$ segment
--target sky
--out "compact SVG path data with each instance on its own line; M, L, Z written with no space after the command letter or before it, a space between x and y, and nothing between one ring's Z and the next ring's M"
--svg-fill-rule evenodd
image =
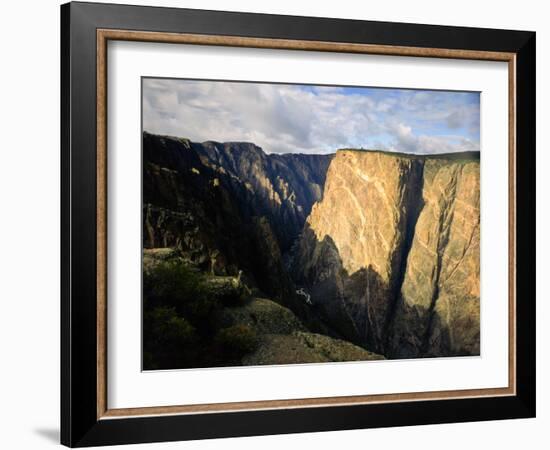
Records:
M143 129L151 133L188 138L194 142L215 141L221 142L238 141L252 142L268 153L331 153L342 148L359 148L423 154L433 154L475 150L480 150L480 93L383 88L316 86L261 83L143 78Z

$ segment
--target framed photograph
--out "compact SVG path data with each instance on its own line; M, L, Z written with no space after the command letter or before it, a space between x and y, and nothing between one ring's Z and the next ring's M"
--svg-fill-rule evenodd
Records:
M61 441L70 447L535 417L535 32L85 3L71 3L61 6L62 216Z

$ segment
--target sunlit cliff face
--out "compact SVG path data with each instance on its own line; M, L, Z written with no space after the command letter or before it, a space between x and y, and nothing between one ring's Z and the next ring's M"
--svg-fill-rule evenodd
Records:
M479 160L468 155L463 158L422 157L363 151L339 151L329 167L323 199L312 208L300 247L301 256L296 267L304 284L310 283L314 301L326 306L329 314L336 315L335 304L352 324L357 339L386 354L403 357L430 355L479 354Z

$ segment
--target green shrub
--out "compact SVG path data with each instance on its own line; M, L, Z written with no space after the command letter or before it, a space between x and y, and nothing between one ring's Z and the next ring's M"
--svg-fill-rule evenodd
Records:
M175 308L163 307L159 307L147 312L144 317L144 334L150 337L155 343L160 344L185 345L191 343L196 340L195 328L184 318L177 316Z
M152 307L161 305L174 307L179 315L186 317L194 325L199 327L203 325L197 322L207 322L212 313L221 306L206 284L205 277L199 272L181 263L173 262L160 263L146 275L144 273L144 295Z
M144 351L143 354L143 368L146 370L152 370L157 368L152 353L149 351Z
M239 284L237 285L232 285L229 287L221 290L216 293L216 298L225 306L241 306L247 303L251 298L251 293L247 286L243 284Z
M177 315L175 308L163 306L144 311L143 336L143 365L145 370L193 366L196 359L196 345L199 339L195 329L186 319Z
M200 273L182 263L176 262L163 262L145 274L143 282L144 294L152 300L156 300L168 304L176 305L183 299L201 297L205 295L205 291L203 277Z
M219 352L223 355L223 359L228 358L239 358L255 350L258 346L258 338L256 332L250 327L246 325L240 324L221 329L216 335L215 342Z
M257 348L258 341L255 331L246 325L237 325L221 329L222 323L219 319L223 314L223 307L241 305L247 302L250 297L250 292L247 287L236 280L209 277L179 261L165 261L143 272L143 363L145 370L221 366L238 364L241 357Z

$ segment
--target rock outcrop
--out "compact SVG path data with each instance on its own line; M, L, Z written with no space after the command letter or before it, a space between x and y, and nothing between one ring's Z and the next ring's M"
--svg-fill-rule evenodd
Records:
M375 360L384 359L384 357L342 340L323 335L308 332L296 316L288 309L268 299L255 298L249 303L241 307L226 308L224 312L225 326L237 324L248 326L256 332L259 341L257 349L244 357L242 363L246 365L286 364Z
M386 359L381 355L375 354L344 340L335 339L325 335L303 332L298 332L287 335L265 335L261 337L259 349L243 358L243 365L264 365L333 362L366 361Z
M453 355L479 355L480 341L480 257L479 162L453 163L442 160L426 160L424 168L423 208L417 222L404 278L393 321L388 347L393 357Z
M367 348L390 357L407 357L479 354L479 156L475 153L434 156L417 156L370 151L340 150L329 167L323 200L313 206L297 248L293 265L296 282L310 293L314 305L343 336Z
M327 170L333 155L279 154L267 154L259 147L251 143L241 142L231 142L221 143L208 141L203 143L190 143L205 165L242 183L253 196L249 204L256 216L266 217L272 225L282 252L286 252L300 233L313 204L321 199Z
M169 247L176 248L193 264L204 270L220 275L235 275L242 269L247 283L259 290L259 294L268 295L289 306L301 307L301 302L296 301L294 287L283 261L283 255L301 230L314 202L321 199L327 168L333 155L267 155L256 145L245 143L193 143L186 139L143 133L143 248Z

